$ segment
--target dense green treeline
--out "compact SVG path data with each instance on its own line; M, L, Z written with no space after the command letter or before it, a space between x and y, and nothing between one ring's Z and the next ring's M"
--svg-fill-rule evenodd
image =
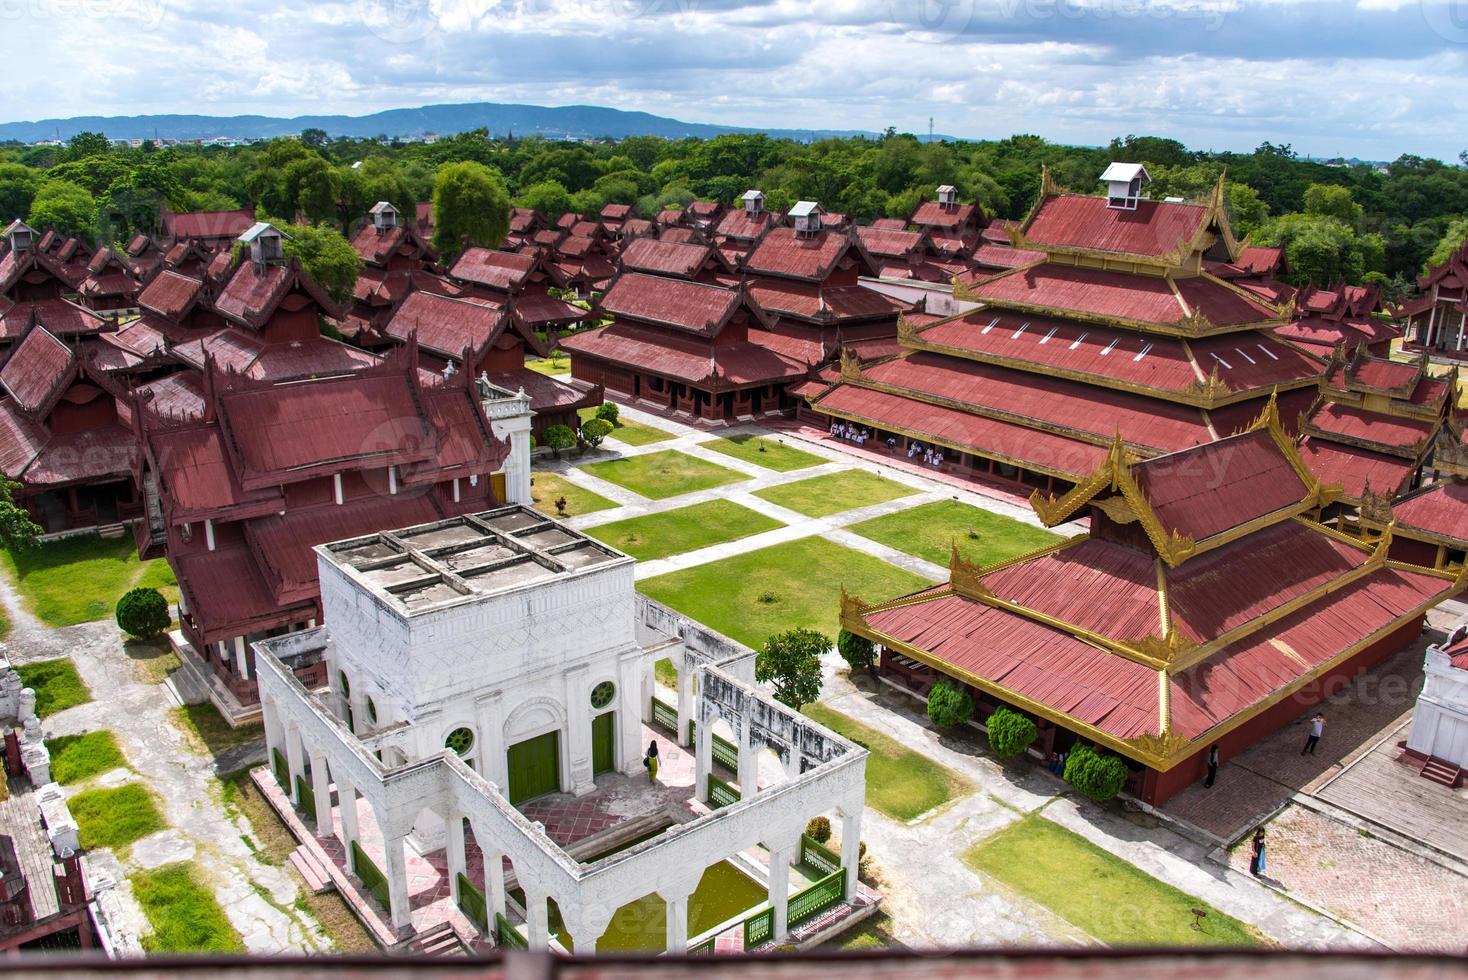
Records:
M441 245L494 241L502 222L476 213L509 200L555 216L566 211L595 212L608 202L637 204L645 215L698 198L732 201L747 188L759 187L774 210L808 198L863 222L882 216L904 217L939 184L950 183L993 216L1022 217L1039 190L1041 166L1049 167L1059 185L1094 193L1098 174L1113 159L1144 162L1154 178L1152 196L1202 197L1226 171L1229 206L1237 233L1261 244L1284 244L1299 282L1381 281L1395 291L1405 288L1436 250L1440 254L1468 232L1468 168L1406 155L1381 169L1366 165L1332 165L1298 158L1288 145L1263 144L1252 153L1203 153L1164 138L1127 136L1101 148L1067 147L1027 135L976 143L928 143L890 131L881 138L829 139L807 144L755 135L725 135L707 141L637 137L595 144L489 139L481 129L429 143L331 139L310 129L299 138L232 148L184 146L117 149L98 134L81 134L63 147L0 146L0 217L25 216L31 223L97 239L123 241L136 231L155 231L160 204L178 210L211 210L253 205L259 214L344 230L377 200L391 200L409 214L415 201L436 200Z

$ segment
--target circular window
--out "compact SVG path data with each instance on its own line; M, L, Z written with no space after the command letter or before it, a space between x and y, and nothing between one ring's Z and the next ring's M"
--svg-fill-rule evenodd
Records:
M612 702L616 692L615 685L609 681L605 681L596 685L592 690L590 698L591 704L595 709L601 709L606 707Z
M461 727L451 731L445 740L445 747L450 749L462 757L474 745L474 734L468 727Z
M377 715L377 711L374 700L369 696L366 700L366 710L370 722L376 723L378 719Z

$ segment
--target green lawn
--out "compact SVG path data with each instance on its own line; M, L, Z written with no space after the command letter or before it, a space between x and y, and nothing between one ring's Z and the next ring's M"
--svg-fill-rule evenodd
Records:
M673 510L615 522L587 529L586 533L640 560L647 561L696 550L713 544L736 540L783 526L779 521L727 500L713 500Z
M613 459L582 466L583 471L621 486L650 499L662 499L750 479L740 473L673 450L667 450L643 455Z
M117 744L114 734L110 731L102 730L79 735L59 736L45 741L51 756L51 776L57 782L63 784L75 783L95 775L126 766L126 760Z
M926 756L906 747L894 739L824 705L813 704L803 707L804 713L820 723L868 749L870 753L866 768L866 802L868 806L898 821L906 822L953 799L973 793L975 787L966 778L934 762Z
M656 681L674 692L678 690L678 682L677 669L670 658L660 658L654 664Z
M532 476L531 494L536 509L548 515L570 517L606 509L617 506L614 502L575 484L554 472L534 472ZM555 501L562 498L568 502L563 515L556 510Z
M1153 877L1080 836L1038 815L1030 815L964 852L963 859L973 869L993 877L1104 942L1112 946L1261 945L1261 938L1248 926L1180 890ZM1201 930L1193 929L1193 907L1207 911Z
M548 376L557 376L569 374L570 370L570 361L569 356L563 353L556 352L549 358L531 357L526 359L526 368Z
M124 592L139 585L159 588L171 602L177 602L178 594L175 576L163 560L140 561L131 534L112 540L86 535L45 543L21 552L0 551L0 560L31 610L45 625L60 627L113 617L115 604Z
M92 701L91 692L79 675L73 662L68 658L62 658L19 665L15 668L24 686L33 688L36 694L36 710L39 717L44 718L59 711Z
M85 848L120 848L167 827L153 797L145 787L137 783L130 783L119 787L89 790L72 796L68 801L68 807L79 828L80 843Z
M980 565L993 564L1059 541L1060 536L1043 529L957 501L943 500L920 505L910 509L850 525L848 530L896 549L945 566L949 563L952 542L956 542L963 558Z
M756 491L755 495L775 504L812 517L822 517L911 495L919 492L913 488L862 470L847 470Z
M216 755L225 750L264 739L264 728L262 723L247 724L236 727L230 726L210 701L174 708L170 714L175 723L187 733L195 748L203 754Z
M626 419L617 422L610 437L627 445L640 446L654 443L674 438L674 433L665 430ZM595 415L596 408L586 408L578 413L583 422Z
M773 439L746 434L716 438L699 446L748 462L781 472L797 470L821 464L828 460Z
M811 536L641 581L638 590L750 647L761 648L769 635L796 627L816 628L834 640L839 629L839 597L843 584L848 592L871 601L890 599L919 590L933 584L926 579L877 559L818 537Z
M141 944L148 953L240 953L245 951L243 940L231 924L197 867L190 862L178 862L135 874L130 877L134 892L152 928L151 934L141 937Z

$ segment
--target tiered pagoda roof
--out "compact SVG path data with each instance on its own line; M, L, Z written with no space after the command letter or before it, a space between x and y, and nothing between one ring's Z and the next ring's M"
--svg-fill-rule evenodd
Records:
M1010 246L1038 256L1029 264L955 286L955 296L980 305L956 317L899 324L900 354L865 365L847 358L836 384L804 388L815 411L1074 482L1090 473L1118 427L1132 452L1146 457L1212 442L1246 425L1273 391L1280 391L1286 419L1308 407L1324 361L1277 335L1294 312L1209 271L1209 264L1233 261L1240 253L1224 211L1222 182L1204 202L1137 200L1134 208L1116 207L1106 198L1064 193L1045 174L1041 196L1023 223L1006 230Z
M1337 498L1340 489L1322 482L1300 458L1272 400L1246 432L1155 459L1138 460L1117 435L1094 470L1063 497L1033 495L1036 514L1051 526L1090 510L1090 531L1028 555L981 568L952 555L949 582L903 598L871 604L843 595L842 626L1156 770L1166 771L1283 700L1315 678L1396 632L1428 608L1468 586L1463 576L1388 559L1389 536L1368 544L1315 522L1313 517Z

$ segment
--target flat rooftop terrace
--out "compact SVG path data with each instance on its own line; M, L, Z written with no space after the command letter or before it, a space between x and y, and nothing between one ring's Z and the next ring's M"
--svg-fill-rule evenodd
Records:
M497 594L616 563L630 563L633 559L537 512L517 504L481 512L323 545L316 549L320 557L350 572L376 594L409 615L437 609L453 602Z

